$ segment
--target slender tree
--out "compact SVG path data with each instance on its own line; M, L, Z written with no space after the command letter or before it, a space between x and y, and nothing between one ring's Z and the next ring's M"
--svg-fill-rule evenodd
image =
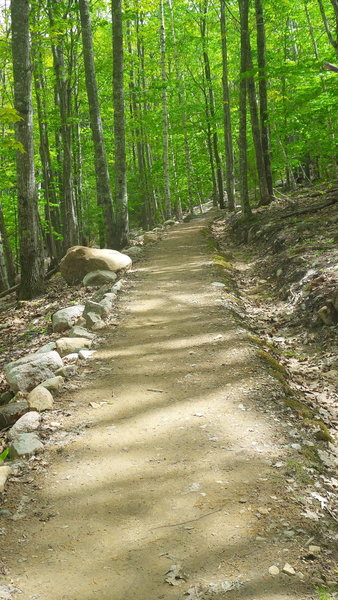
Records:
M163 161L164 183L164 207L166 218L170 218L172 213L171 205L170 182L169 153L169 116L168 109L167 86L168 84L167 79L166 56L166 36L164 12L164 5L163 0L160 0L160 44L161 66L162 90L162 115L163 137Z
M16 138L20 146L16 154L19 232L20 248L20 269L21 281L18 295L20 299L29 299L39 294L43 289L44 264L40 230L38 219L37 198L35 180L33 134L32 85L32 70L30 56L29 21L29 0L12 0L11 5L12 33L12 47L14 90L14 101L15 107L21 118L16 124Z
M239 0L240 19L241 39L240 83L239 98L239 155L240 197L243 215L247 217L251 216L251 209L249 201L248 188L248 171L247 148L247 104L246 100L247 96L247 76L248 54L248 26L249 0Z
M116 229L115 244L117 248L121 248L128 243L129 230L128 217L128 202L127 189L126 166L125 129L124 96L124 90L123 67L124 62L123 41L122 14L121 0L112 0L112 23L113 45L113 94L114 116L114 133L115 155L115 190L116 212Z
M235 186L234 163L234 158L232 138L232 129L230 105L230 96L228 70L227 32L226 17L226 4L225 0L220 0L221 16L220 22L221 26L222 58L222 80L223 102L224 134L226 157L226 180L227 202L227 207L229 211L233 211L235 207Z
M114 222L113 213L113 204L109 174L103 133L96 78L90 15L89 8L87 0L79 0L82 36L86 86L87 92L94 151L96 182L97 198L98 204L102 207L104 218L105 238L105 242L108 247L113 247L115 240Z

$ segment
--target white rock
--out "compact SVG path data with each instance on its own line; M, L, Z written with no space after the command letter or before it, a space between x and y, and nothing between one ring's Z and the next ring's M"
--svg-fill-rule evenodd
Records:
M28 394L27 401L30 408L39 412L45 411L46 410L50 410L53 406L53 397L49 390L44 387L39 385Z
M284 573L291 576L295 575L296 573L295 569L288 563L285 563L285 564L282 570L283 572Z
M223 288L226 287L226 284L219 282L215 282L211 283L212 286L217 287Z
M58 353L63 357L72 353L77 352L84 348L90 348L92 344L92 340L86 338L70 337L63 337L56 341L56 345Z
M53 314L52 319L52 326L54 332L61 332L72 327L76 322L82 315L84 310L84 305L75 305L60 310Z
M273 565L271 567L270 565L268 572L269 570L269 574L275 576L279 574L280 572L279 568L277 566Z
M107 270L96 270L88 273L84 277L82 282L84 286L99 287L107 283L112 283L118 278L115 272Z
M46 379L53 377L55 371L63 366L62 358L56 351L30 354L16 361L7 364L4 368L5 375L10 386L13 391L29 391Z
M68 363L73 362L71 363L77 362L78 358L79 358L79 354L77 352L73 352L73 353L68 354L63 357L64 362L68 364Z
M90 350L82 349L84 350L80 350L79 355L78 355L80 359L84 360L88 360L92 358L93 358L94 352Z
M4 490L6 482L11 472L11 467L7 466L0 466L0 492L1 494Z
M41 418L40 413L35 411L31 411L20 417L8 432L9 439L15 439L19 434L32 432L37 430L40 426Z
M115 250L109 249L104 249L90 248L82 246L74 246L68 250L66 256L60 261L60 270L62 275L69 284L73 285L81 282L86 274L96 270L108 270L112 272L116 272L122 269L130 268L132 261L130 257Z

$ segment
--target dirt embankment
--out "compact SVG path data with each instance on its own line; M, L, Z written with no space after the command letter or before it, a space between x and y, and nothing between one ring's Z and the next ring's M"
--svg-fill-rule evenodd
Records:
M330 482L333 477L328 469L320 470L311 429L303 433L297 412L284 404L288 393L282 366L263 360L261 347L252 338L248 313L239 294L247 267L242 254L232 257L235 269L222 257L215 258L207 231L212 217L208 215L176 227L157 244L146 250L146 258L136 268L120 301L118 326L107 330L93 361L84 368L48 416L45 441L47 449L43 456L15 467L0 512L0 531L2 543L0 592L26 600L179 600L263 600L314 600L319 597L313 586L333 588L334 571L331 493Z

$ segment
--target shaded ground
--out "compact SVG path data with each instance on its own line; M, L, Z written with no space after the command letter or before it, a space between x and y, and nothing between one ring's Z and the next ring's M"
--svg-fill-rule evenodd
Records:
M226 291L211 285L219 276L212 265L208 239L204 234L209 215L174 228L162 242L147 251L147 257L131 278L128 292L122 297L119 328L110 334L79 382L82 388L63 398L48 418L60 421L64 431L50 438L50 453L30 463L38 470L34 478L31 470L11 481L4 508L10 512L0 516L3 568L3 583L11 583L24 593L19 598L47 600L169 600L207 598L235 600L309 600L317 598L311 583L334 564L330 547L323 547L317 522L304 517L303 486L309 485L309 474L299 466L304 480L299 482L292 467L298 459L298 450L292 447L292 416L283 422L275 414L275 405L283 395L283 389L258 357L242 322L226 305ZM293 566L297 574L272 576L267 571L272 564L282 569L286 562ZM173 565L181 565L181 579L166 574ZM308 544L320 545L319 555L309 558Z

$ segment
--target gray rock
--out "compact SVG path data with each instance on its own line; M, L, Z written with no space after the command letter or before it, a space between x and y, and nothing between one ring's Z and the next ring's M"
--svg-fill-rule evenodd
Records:
M176 221L173 219L170 219L166 220L163 224L166 226L168 226L176 224Z
M146 232L143 237L143 241L144 245L148 245L157 241L158 241L159 237L156 232Z
M211 285L215 287L219 287L222 288L226 287L226 284L219 282L213 282Z
M0 430L6 427L11 426L21 417L28 412L29 408L27 401L23 400L22 401L9 404L0 408Z
M5 391L7 392L2 393L0 397L0 406L8 404L12 399L14 396L14 392L10 391Z
M22 433L13 440L9 446L9 456L12 458L20 458L26 456L31 456L43 450L43 445L40 440L36 433Z
M133 259L138 258L142 255L143 251L141 247L137 246L133 246L133 247L128 248L125 250L124 251L125 254L129 256Z
M108 316L108 315L112 310L114 306L114 301L108 297L107 296L101 300L99 304L102 306L103 310L102 316Z
M123 285L123 280L119 280L112 286L111 290L113 293L117 293L118 292L122 289Z
M78 326L74 326L69 330L68 335L67 337L74 338L72 337L81 338L86 338L91 340L95 338L96 337L94 333L90 332L86 329L83 327Z
M1 494L4 490L6 482L11 472L11 467L7 466L3 465L5 466L0 466L0 492Z
M57 376L61 376L65 378L69 378L75 376L77 373L77 367L74 365L66 365L56 371L55 373Z
M13 391L29 391L45 380L52 377L57 369L63 366L62 360L56 350L51 352L30 354L16 361L7 364L4 368L5 375L10 386Z
M87 327L95 331L98 330L103 329L106 325L99 315L98 314L93 312L90 312L86 314L86 323Z
M100 317L105 314L105 310L101 305L99 302L95 302L91 300L90 300L86 302L85 309L83 315L85 319L88 313L94 313L100 316Z
M42 386L51 392L56 391L58 391L63 384L65 379L61 376L56 376L54 377L46 380L40 384Z
M107 283L113 283L117 278L116 273L108 270L96 270L86 274L82 282L84 286L99 287Z
M41 420L41 416L40 416L39 412L34 411L30 411L18 419L11 429L10 429L8 433L9 439L13 440L15 438L22 433L26 433L35 431L39 428Z
M52 351L56 349L56 345L55 342L50 342L41 347L36 353L43 353Z
M72 353L77 352L81 349L86 348L90 348L92 344L92 340L86 338L70 337L64 337L57 340L56 344L58 353L63 357Z
M66 330L72 327L82 315L84 309L84 305L75 305L60 310L55 313L52 317L52 324L54 332L61 332Z
M49 390L40 385L35 388L28 394L27 401L30 409L40 412L42 412L46 410L50 410L53 406L53 397Z

